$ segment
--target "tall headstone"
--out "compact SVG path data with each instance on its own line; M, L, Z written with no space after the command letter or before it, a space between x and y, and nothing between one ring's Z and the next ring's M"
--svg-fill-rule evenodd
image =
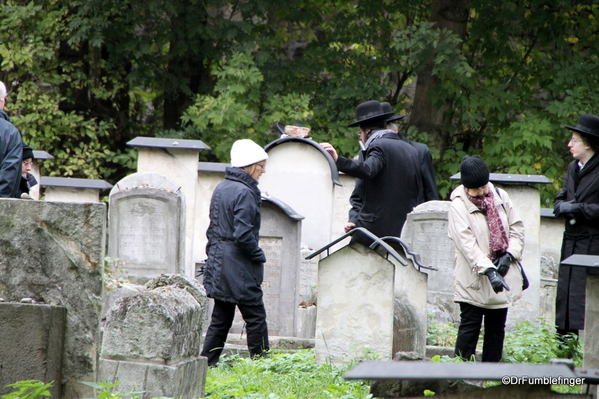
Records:
M317 249L329 243L332 238L332 231L334 192L334 185L339 183L336 166L331 157L316 143L310 140L294 137L286 137L275 141L264 147L269 156L266 166L266 172L260 179L259 188L264 192L283 201L306 218L302 223L302 235L301 242L309 248Z
M96 382L100 343L100 314L102 306L103 269L106 227L106 205L97 203L72 203L0 199L0 297L10 302L18 302L27 297L38 303L67 308L62 367L61 393L64 399L93 397L93 390L80 382Z
M427 312L430 316L432 323L459 322L459 307L453 302L454 292L454 257L455 247L447 232L447 225L448 221L447 214L451 204L451 201L431 201L418 205L412 212L407 215L407 219L401 234L401 239L407 243L413 252L420 254L422 263L438 269L434 273L430 273L428 279L428 299Z
M565 223L564 219L557 219L553 214L553 209L545 208L541 208L540 235L541 239L539 240L540 248L540 312L539 317L543 318L549 325L554 325L555 321L555 304L557 289L557 282L559 266L561 255L561 248Z
M108 255L125 262L126 277L142 283L161 274L185 274L185 198L178 184L157 173L137 173L126 177L117 183L110 192L109 235Z
M195 232L196 202L201 199L196 199L198 178L197 180L199 152L211 149L200 140L169 139L165 138L138 137L126 143L139 149L137 168L137 173L159 173L176 183L186 199L184 206L185 212L184 268L186 276L195 277L196 261L194 257L194 242Z

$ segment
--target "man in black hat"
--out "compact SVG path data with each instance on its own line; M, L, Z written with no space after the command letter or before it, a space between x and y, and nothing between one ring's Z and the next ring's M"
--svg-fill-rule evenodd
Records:
M0 82L0 197L9 198L17 198L20 196L19 191L19 185L21 177L22 147L22 142L20 133L10 122L8 115L3 111L6 103L7 93L6 87L3 82Z
M412 146L401 140L396 133L386 128L387 119L394 113L384 112L379 101L369 101L356 106L357 121L347 125L351 127L359 127L360 140L364 148L358 161L352 160L339 156L333 146L328 143L320 144L333 157L339 170L349 175L357 178L356 182L357 186L352 196L359 195L362 199L360 205L350 209L349 220L345 226L346 233L356 227L363 227L379 237L390 236L399 237L407 215L417 205L422 182L418 153ZM368 245L372 241L364 237L354 236L353 241L358 241Z
M576 126L564 126L572 132L568 147L573 159L568 166L562 188L555 198L554 212L556 216L566 220L561 252L561 261L574 254L599 255L599 116L584 114L579 117ZM567 266L562 264L559 268L556 302L556 324L559 335L579 334L579 330L584 329L585 319L585 298L587 273L597 273L582 267Z
M439 196L435 176L434 168L432 160L432 156L429 148L426 144L412 141L408 139L405 135L399 132L399 128L396 122L404 118L406 115L392 115L387 121L387 129L391 130L397 133L401 139L411 145L417 150L420 161L421 172L422 176L422 188L421 195L419 199L419 204L425 202L433 200L439 200ZM384 112L393 112L391 105L387 102L381 103Z

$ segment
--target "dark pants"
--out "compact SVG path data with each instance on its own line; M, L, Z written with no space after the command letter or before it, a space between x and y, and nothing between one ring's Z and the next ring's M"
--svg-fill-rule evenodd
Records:
M250 306L214 300L214 307L212 313L211 322L207 331L201 355L207 357L209 366L216 365L223 350L227 337L235 316L235 307L238 307L246 324L247 338L247 343L250 354L253 357L259 356L269 349L268 332L266 318L266 312L263 304L255 306Z
M494 309L488 309L461 302L460 301L461 319L455 349L455 355L470 361L475 352L484 316L484 334L482 362L499 362L502 357L503 344L505 335L505 326L508 308Z

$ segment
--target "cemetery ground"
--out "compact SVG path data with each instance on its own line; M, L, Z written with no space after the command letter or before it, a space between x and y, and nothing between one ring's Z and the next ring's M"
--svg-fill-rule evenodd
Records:
M369 392L370 388L367 381L346 381L343 375L360 360L377 360L375 355L365 352L356 360L344 366L316 362L313 349L302 349L290 351L273 350L268 357L254 360L235 354L222 355L219 365L208 370L205 399L230 399L234 398L247 399L374 399ZM538 323L522 322L506 334L503 362L514 363L533 363L548 364L552 358L572 358L577 368L582 365L583 341L575 337L562 343L553 332L553 328L540 319ZM49 395L48 384L37 381L21 381L14 384L14 391L6 395L2 395L0 399L32 399ZM429 345L451 347L455 341L456 327L448 324L433 324L429 327L427 339ZM118 382L107 381L96 384L89 384L97 388L97 399L141 399L141 392L118 392ZM561 393L580 393L581 386L554 385L551 390ZM438 355L431 358L433 362L455 362L460 360ZM484 387L500 384L495 382L485 382ZM433 391L425 391L423 395L434 395Z

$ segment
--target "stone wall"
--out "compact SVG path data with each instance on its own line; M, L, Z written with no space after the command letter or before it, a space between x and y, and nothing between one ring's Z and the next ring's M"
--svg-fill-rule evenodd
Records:
M79 381L95 382L100 344L100 315L102 304L103 283L102 279L106 228L106 205L97 203L72 203L0 199L0 297L7 301L18 302L23 298L31 298L33 302L66 308L66 331L62 364L61 396L65 399L91 397L94 392Z

